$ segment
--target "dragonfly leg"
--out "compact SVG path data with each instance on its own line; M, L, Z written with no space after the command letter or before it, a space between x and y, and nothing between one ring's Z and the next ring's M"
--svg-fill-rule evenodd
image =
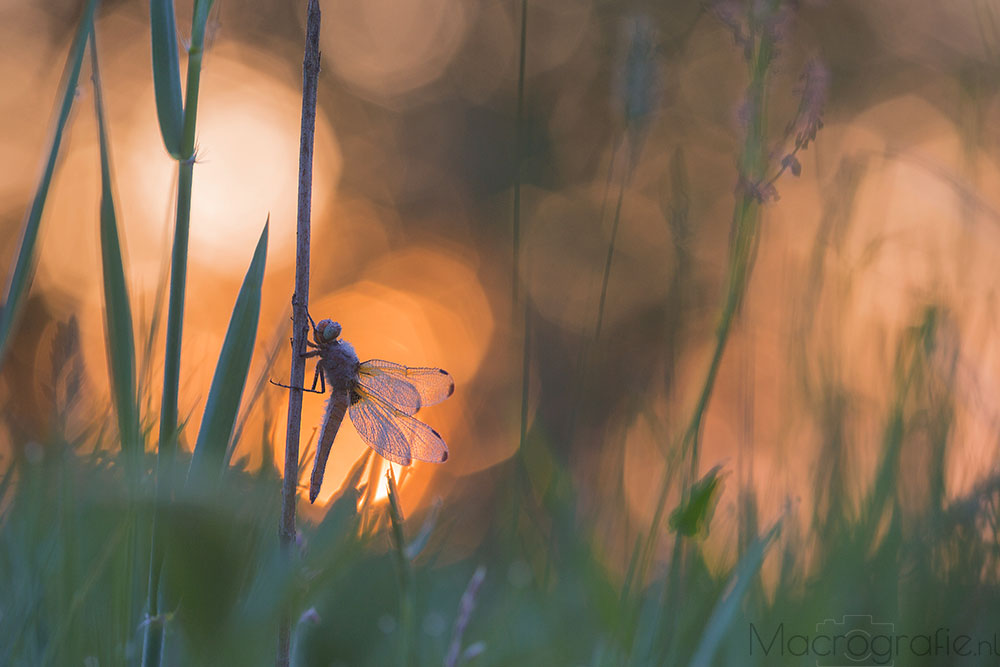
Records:
M322 394L326 394L326 389L325 385L324 374L322 373L320 365L317 362L313 381L312 386L312 390L315 391L315 387L318 380L320 384L320 389L318 393Z
M324 378L319 365L317 364L311 388L307 389L304 387L295 387L277 382L273 380L274 379L268 381L275 386L292 389L298 389L304 392L310 393L325 394L326 391ZM302 356L316 356L318 353L310 353ZM316 388L317 380L322 388L317 391Z
M275 381L272 379L268 381L273 385L278 386L284 388L292 389L296 389L300 390L304 392L322 394L326 391L319 391L312 389L307 389L303 387L296 387L289 385L283 384Z
M306 314L313 329L315 330L316 326L315 322L310 313L308 309L308 307L306 307Z

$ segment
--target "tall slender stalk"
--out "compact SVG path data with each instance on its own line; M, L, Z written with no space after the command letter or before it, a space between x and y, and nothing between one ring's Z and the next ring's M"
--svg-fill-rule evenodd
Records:
M84 54L93 19L97 0L89 0L85 6L64 69L60 88L62 95L54 120L49 148L31 206L25 217L17 252L9 277L0 307L0 360L1 364L25 296L31 284L36 259L35 252L43 211L56 166L65 130L69 122Z
M288 412L282 493L282 508L279 527L279 541L288 566L290 559L290 548L294 541L296 530L295 516L299 458L299 448L305 360L298 352L304 348L305 336L308 331L307 310L309 291L312 174L318 77L320 69L319 37L321 14L318 0L309 0L305 52L303 63L303 83L300 140L295 294L293 300L293 331ZM289 666L291 642L291 612L285 609L280 620L276 665L283 667Z
M522 379L522 397L520 415L519 452L523 449L526 440L528 425L529 398L530 384L530 365L531 361L530 350L531 324L531 313L529 305L526 299L523 314L524 321L523 338Z
M186 291L186 277L193 177L193 169L195 162L196 125L204 38L204 25L199 31L196 24L188 51L188 62L181 144L182 155L178 165L178 186L175 231L172 253L164 367L164 392L161 400L159 456L169 464L173 461L176 451L176 443L178 415L178 396L184 303Z
M515 149L514 194L512 215L513 221L513 292L512 309L516 313L520 297L520 244L521 200L520 195L522 158L524 90L526 62L527 10L527 0L521 0L521 22L519 52L519 71L517 87L517 108L515 122ZM530 380L530 342L531 328L529 300L525 297L523 307L522 382L519 439L518 451L522 453L527 435Z
M696 477L698 462L698 436L735 318L743 301L750 279L759 241L760 197L751 184L762 182L767 164L765 91L768 69L774 55L774 40L766 32L762 32L750 63L750 81L747 93L748 125L740 162L740 177L742 186L738 192L733 214L730 254L724 303L716 331L716 339L710 364L697 402L682 442L682 449L691 451L691 478Z
M522 160L524 91L526 56L527 4L527 0L521 0L521 14L518 81L517 86L517 101L515 123L513 204L512 259L512 304L515 308L520 295L520 224L521 172Z
M734 205L725 291L719 320L715 332L715 342L707 371L686 429L680 437L679 450L682 457L690 453L689 467L684 480L685 493L697 476L699 457L698 447L701 428L731 331L748 287L759 241L761 193L754 185L764 181L768 158L765 134L766 124L766 79L775 54L775 34L751 22L752 48L748 48L747 64L750 76L746 94L746 133L738 164L740 185ZM655 546L671 484L673 466L665 467L651 526L640 564L641 582Z
M599 340L602 329L607 293L621 215L624 195L630 178L633 163L631 159L626 161L626 167L623 173L619 188L606 261L603 276L594 336L595 345Z
M172 250L164 364L164 382L161 402L157 470L157 496L159 501L167 501L171 494L171 481L176 456L180 367L192 190L195 158L196 126L201 69L204 46L205 20L213 0L199 0L195 6L189 50L180 152L178 160L178 184L175 229ZM144 640L143 667L159 666L162 658L164 625L160 620L159 587L163 566L163 551L158 518L154 512L152 531L150 571L148 583L148 618Z
M399 650L398 665L412 665L412 649L414 641L414 626L416 606L413 568L407 553L404 530L404 519L398 494L398 489L391 464L386 474L387 495L389 500L388 512L395 557L397 564L400 592L400 611Z

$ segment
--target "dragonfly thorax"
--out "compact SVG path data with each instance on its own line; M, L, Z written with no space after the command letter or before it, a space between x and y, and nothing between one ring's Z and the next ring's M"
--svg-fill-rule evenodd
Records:
M342 340L336 340L322 347L320 358L324 373L329 384L336 389L345 390L352 386L357 380L360 363L353 346L349 342Z

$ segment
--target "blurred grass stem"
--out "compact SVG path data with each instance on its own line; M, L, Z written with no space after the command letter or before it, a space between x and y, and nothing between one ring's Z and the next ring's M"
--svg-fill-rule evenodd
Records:
M14 266L11 272L3 302L0 306L0 366L23 299L29 288L34 270L35 250L42 214L55 169L60 147L75 97L86 44L90 33L97 0L89 0L85 6L66 63L62 79L62 99L59 105L52 131L52 137L49 149L31 206L25 220Z
M513 220L512 311L516 315L520 297L520 254L521 200L520 193L522 174L522 145L524 137L523 125L525 121L523 115L526 62L527 9L527 0L522 0L519 51L519 70L517 88L517 102L515 122L514 191L512 216ZM523 453L528 427L530 376L530 343L531 329L529 300L525 298L523 306L522 375L522 387L518 452Z
M178 160L178 185L175 229L172 249L164 363L164 382L161 403L157 469L157 490L158 502L168 500L171 492L169 488L175 461L178 417L178 397L185 290L196 135L196 122L206 19L213 0L198 0L195 4L189 50L181 142L181 154ZM148 617L154 619L159 613L159 586L163 563L163 551L157 517L154 512L150 572L148 587ZM163 625L149 622L146 627L143 654L143 667L158 666L162 657Z
M599 340L602 329L606 299L620 221L624 195L631 176L633 160L629 159L624 170L619 188L606 261L603 276L594 336L595 345ZM612 168L615 153L612 153ZM611 176L609 169L609 184ZM630 151L635 149L630 146Z
M698 445L701 428L731 331L749 284L759 239L760 199L752 184L762 182L767 165L766 126L766 93L767 75L775 53L775 37L769 32L751 24L751 37L755 44L747 59L750 77L746 93L746 134L738 164L739 182L734 206L724 300L715 333L715 341L709 365L688 424L681 437L679 451L682 457L690 453L690 462L682 493L686 497L697 476L699 457ZM671 485L673 467L666 466L642 560L639 581L643 580L655 547Z
M279 541L288 567L296 532L295 516L298 478L299 452L305 359L298 352L305 349L305 337L308 331L307 314L309 291L312 174L318 77L320 69L319 37L321 16L318 0L309 0L307 30L303 68L303 83L300 140L297 222L296 273L293 303L293 329L289 399L282 491L282 504L279 528ZM280 620L276 665L283 667L289 665L292 631L290 610L285 609Z
M389 502L388 511L395 557L398 573L400 589L400 622L399 665L407 665L412 663L412 652L416 601L415 596L413 567L407 555L404 528L404 519L399 499L393 468L389 464L386 476L387 495Z
M526 58L527 0L521 0L521 13L518 80L517 87L517 101L515 121L515 126L513 204L513 233L512 282L512 305L516 308L520 295L520 209L522 170L522 144L524 139L523 124L524 90Z

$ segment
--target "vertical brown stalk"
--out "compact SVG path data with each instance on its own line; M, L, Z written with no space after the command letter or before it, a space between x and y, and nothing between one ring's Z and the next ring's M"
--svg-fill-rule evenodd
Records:
M286 563L290 563L290 552L296 533L295 515L302 399L302 388L305 372L305 359L298 353L305 348L304 340L308 331L307 310L309 294L310 241L312 173L318 77L320 69L319 34L321 16L318 0L309 0L305 52L303 64L303 83L301 123L297 219L296 275L293 302L293 335L290 376L289 402L282 493L282 509L279 527L279 537L282 550L286 557ZM290 663L291 633L291 610L284 609L280 622L276 663L280 667L287 667Z

